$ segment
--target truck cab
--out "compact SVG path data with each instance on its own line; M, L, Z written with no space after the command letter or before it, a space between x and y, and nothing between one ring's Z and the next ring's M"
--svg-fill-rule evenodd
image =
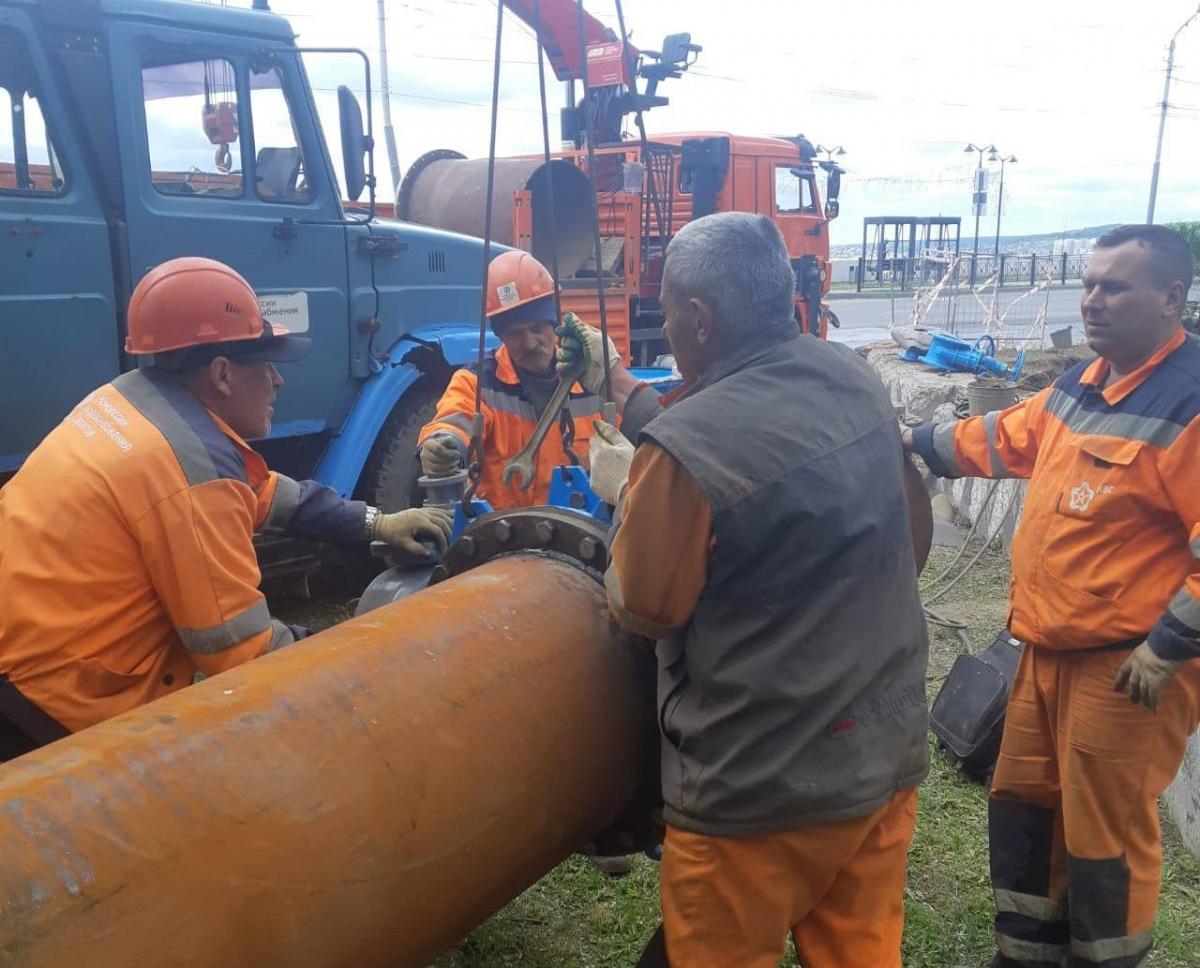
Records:
M275 467L295 477L313 477L391 509L407 505L417 470L410 444L453 368L473 358L479 330L482 243L468 236L371 217L345 208L303 58L288 21L264 9L239 9L173 0L0 0L0 219L0 481L13 472L47 432L87 393L135 364L123 351L125 308L132 288L151 267L176 256L207 256L227 263L248 278L272 323L312 337L313 349L304 361L286 366L270 439L254 443ZM371 186L370 130L348 85L340 89L342 164L347 185ZM363 88L365 56L344 59L350 83Z

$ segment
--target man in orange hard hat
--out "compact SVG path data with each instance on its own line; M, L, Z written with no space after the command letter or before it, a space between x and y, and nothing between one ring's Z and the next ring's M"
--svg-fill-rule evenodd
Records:
M487 316L502 345L479 366L457 370L439 402L433 420L422 429L419 439L422 470L433 477L450 474L464 462L471 434L477 385L484 420L482 474L477 494L498 509L546 503L553 468L573 462L556 430L547 435L536 457L534 483L526 491L502 482L503 466L527 444L538 419L556 388L556 333L584 369L567 403L574 430L573 455L586 466L595 421L601 417L601 394L605 380L603 343L599 331L568 312L560 324L556 314L554 281L545 267L526 251L506 251L489 264L487 288ZM658 396L626 370L610 339L608 358L614 402L627 423L635 413L639 424L658 413Z
M451 521L441 510L418 509L385 515L313 481L298 482L270 470L245 440L269 433L273 401L283 381L274 364L300 359L309 340L277 332L263 319L255 292L237 272L214 260L182 257L157 266L140 281L129 304L126 352L150 362L91 392L41 443L0 495L0 761L187 686L198 670L210 676L283 646L305 633L270 618L252 542L255 532L335 542L382 540L422 555L420 535L445 543Z

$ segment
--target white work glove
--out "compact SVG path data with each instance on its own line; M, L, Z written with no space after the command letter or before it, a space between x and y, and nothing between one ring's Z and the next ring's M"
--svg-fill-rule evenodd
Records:
M461 450L457 445L457 441L451 434L441 433L432 435L423 442L420 449L420 460L423 473L431 477L447 476L457 471L462 462Z
M613 506L617 504L626 485L635 449L634 445L612 425L602 420L596 420L592 423L597 434L591 438L589 445L590 485L595 494L605 503Z
M377 540L419 556L428 556L427 550L418 539L420 535L434 540L440 552L445 552L453 520L453 514L445 509L433 507L422 507L386 514L381 514L375 518L372 530L372 540Z
M556 368L559 373L582 366L584 371L578 380L589 392L600 394L603 390L605 378L603 342L599 330L585 323L574 313L569 312L564 315L562 324L555 330L559 343L556 358ZM610 337L608 341L610 370L621 364L619 353Z
M1164 659L1158 656L1147 642L1141 642L1121 666L1115 678L1113 688L1118 693L1128 692L1131 702L1142 704L1152 712L1156 711L1166 687L1182 662Z

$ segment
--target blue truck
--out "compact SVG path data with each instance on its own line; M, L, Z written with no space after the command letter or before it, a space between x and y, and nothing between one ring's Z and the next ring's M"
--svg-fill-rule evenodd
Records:
M475 359L478 343L483 242L478 238L375 217L374 205L343 205L333 153L322 134L314 86L289 23L256 0L253 10L171 0L0 0L0 105L0 281L0 484L84 394L136 364L123 352L125 307L134 285L151 267L169 258L193 254L218 259L241 271L261 296L267 318L313 338L308 359L286 366L271 436L255 443L273 467L296 478L314 478L390 510L413 501L418 469L414 441L454 368ZM369 66L362 52L344 51L353 81L367 88L367 124L350 86L338 86L337 161L350 199L372 186Z

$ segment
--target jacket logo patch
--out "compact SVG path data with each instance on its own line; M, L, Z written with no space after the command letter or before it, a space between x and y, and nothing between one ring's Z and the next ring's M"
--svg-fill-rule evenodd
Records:
M828 730L829 734L834 737L851 734L855 731L855 719L849 718L833 722L829 725Z
M1072 489L1070 499L1070 509L1082 513L1087 511L1095 496L1095 492L1085 480L1079 486Z

